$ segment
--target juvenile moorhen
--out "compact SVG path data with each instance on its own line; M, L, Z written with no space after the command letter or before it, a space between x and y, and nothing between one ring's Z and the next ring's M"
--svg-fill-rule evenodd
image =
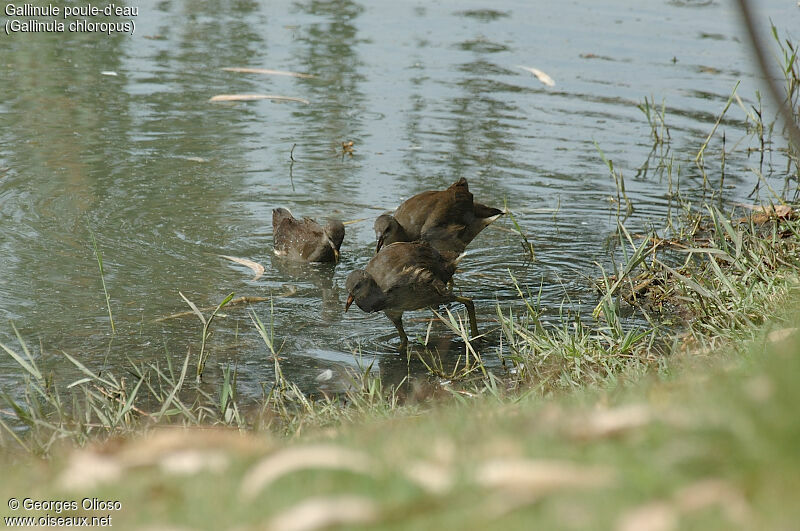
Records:
M462 178L445 190L423 192L411 197L399 206L393 215L388 213L378 217L374 224L377 240L376 254L384 246L394 242L424 240L441 252L462 253L470 242L487 226L504 213L500 210L473 201L473 196L469 191L466 179Z
M401 339L400 350L406 350L408 339L402 324L402 312L455 301L462 303L466 306L470 322L470 327L473 337L478 335L474 305L471 299L454 295L447 285L456 270L457 259L444 258L438 251L425 242L397 242L386 246L370 260L365 269L352 271L346 279L346 288L349 294L345 308L346 312L354 301L364 311L369 313L383 311L397 329Z
M317 222L309 218L298 220L294 218L289 210L284 208L275 208L273 212L273 219L274 253L279 256L285 256L293 260L312 262L337 262L339 258L339 250L343 240L345 230L341 220L329 220L325 227L320 226Z

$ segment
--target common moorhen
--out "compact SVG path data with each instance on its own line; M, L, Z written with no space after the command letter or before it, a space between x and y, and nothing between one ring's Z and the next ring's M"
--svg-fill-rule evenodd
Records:
M378 217L374 224L377 240L376 254L384 246L394 242L423 240L428 242L439 251L460 254L475 237L487 226L504 213L501 210L474 202L465 178L461 178L445 190L423 192L413 196L400 205L393 215L388 213Z
M446 259L435 249L425 242L397 242L386 246L370 260L365 269L352 271L346 279L346 288L349 294L345 308L346 312L354 301L365 312L383 311L396 327L401 339L400 350L405 350L408 340L402 324L402 312L455 301L463 303L467 308L472 336L478 336L474 305L471 299L454 295L447 285L456 270L457 260Z
M325 227L320 226L315 220L306 217L301 220L295 219L289 210L284 208L275 208L273 212L273 219L274 253L279 256L285 256L293 260L313 262L336 262L339 258L339 250L343 240L345 231L343 223L338 220L329 220Z

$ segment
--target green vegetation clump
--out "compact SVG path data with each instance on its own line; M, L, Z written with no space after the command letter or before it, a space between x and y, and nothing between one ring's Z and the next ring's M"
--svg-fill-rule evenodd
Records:
M781 325L770 322L753 331L753 340L729 344L717 351L675 353L668 363L669 374L642 378L635 383L608 388L587 387L543 399L536 394L501 396L486 392L470 398L439 401L421 415L412 407L398 407L375 416L374 410L354 422L340 421L335 427L298 429L294 438L230 429L156 427L145 436L126 437L76 450L70 445L52 448L50 465L30 467L27 459L5 466L1 492L5 498L24 495L37 499L81 499L86 497L121 501L122 510L101 512L112 516L114 525L126 528L185 526L198 529L243 528L299 529L335 526L389 529L474 528L529 529L532 522L544 528L653 529L790 529L800 516L795 497L800 484L800 421L795 410L800 398L800 348L800 315L784 313ZM77 510L63 515L102 515L97 511ZM2 508L3 517L23 514ZM796 297L777 300L785 307Z
M613 388L652 372L665 374L672 370L671 359L680 353L717 351L754 338L764 323L779 325L786 320L784 306L796 294L800 264L800 222L791 207L762 209L747 218L733 219L712 206L690 218L669 240L652 234L639 237L638 243L620 223L619 244L628 248L626 260L614 274L605 275L596 283L601 292L593 317L564 311L558 324L543 324L536 299L517 286L527 311L517 316L509 308L497 307L503 358L502 371L485 367L478 344L470 341L463 318L450 312L439 317L466 342L465 358L448 371L436 354L423 349L416 352L434 377L430 387L447 401L466 402L485 395L514 402L526 396L548 396L558 392ZM417 400L411 382L387 387L368 365L348 373L349 389L340 395L309 397L283 375L275 333L270 322L265 323L252 311L251 321L261 337L273 363L276 380L258 405L239 404L235 370L225 366L219 393L210 393L200 380L208 354L197 357L195 376L189 373L194 356L189 350L179 367L166 358L166 366L129 360L128 377L96 373L69 354L63 353L85 376L63 389L41 370L21 336L18 349L0 345L26 371L23 398L1 394L9 408L0 419L6 443L10 441L36 455L48 455L55 443L66 439L77 445L148 430L160 426L223 426L295 436L312 429L340 426L356 420L412 415L431 408L431 403ZM227 297L207 319L198 308L190 304L203 323L202 338L207 337L214 316L233 296ZM627 327L623 314L639 311L651 326Z

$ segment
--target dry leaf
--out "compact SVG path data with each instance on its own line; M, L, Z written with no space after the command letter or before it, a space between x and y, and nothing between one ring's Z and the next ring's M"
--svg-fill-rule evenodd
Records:
M622 515L617 525L617 531L669 531L678 528L679 517L688 513L697 511L716 506L720 508L730 523L742 527L749 528L748 521L750 514L750 508L741 492L728 482L716 479L707 479L698 481L677 491L673 496L671 501L653 501L637 507Z
M527 71L533 74L539 81L545 85L550 87L555 86L555 82L549 75L542 71L536 68L518 65L518 67Z
M582 418L573 426L572 431L573 436L583 439L605 438L619 435L627 431L647 425L653 419L649 408L643 405L634 404L612 409L601 410L592 413L586 418Z
M98 484L105 483L119 479L122 475L123 467L117 459L90 451L84 451L70 455L68 466L62 472L58 480L59 485L68 490L75 490L84 491L95 488Z
M208 471L218 473L222 472L227 468L229 460L226 454L219 450L214 451L190 449L179 450L163 456L159 463L159 467L165 472L170 474L186 476L196 474L202 471Z
M757 205L751 204L737 203L737 205L750 210L757 212L761 212L765 213L770 214L774 212L777 216L782 217L792 212L791 206L787 205Z
M366 498L351 495L333 497L308 499L293 506L273 518L268 524L266 529L284 531L311 531L335 526L362 525L374 522L378 519L379 513L377 505L372 501Z
M243 497L250 499L254 498L263 488L281 477L299 470L314 469L339 469L361 474L367 474L370 468L371 460L365 454L344 448L330 445L317 445L297 448L291 448L277 452L262 460L249 470L242 482L241 489Z
M747 380L743 385L743 389L752 400L763 403L771 399L774 393L774 386L768 377L764 375L758 375Z
M739 203L738 205L742 207L753 211L752 220L754 223L759 224L765 223L774 218L779 219L791 219L794 217L794 213L792 209L789 205L752 205ZM743 222L748 222L747 218L739 220Z
M418 461L404 466L403 470L408 479L430 493L440 495L445 493L451 489L453 485L453 480L452 475L447 468L439 464L431 462Z
M512 490L526 490L534 492L539 495L568 488L592 488L609 485L613 482L613 473L610 469L603 467L587 467L564 461L533 460L525 459L498 459L485 462L479 466L476 475L476 482L483 486L505 488Z
M67 489L85 490L101 483L117 480L125 471L135 468L156 466L167 472L183 474L195 473L202 470L221 471L227 466L229 451L239 456L261 453L269 447L267 438L244 437L238 431L219 429L170 429L157 430L145 437L108 443L94 448L74 452L69 458L68 463L57 481Z
M622 515L616 527L617 531L671 531L677 528L678 524L678 514L672 505L666 502L650 502L628 511Z
M212 97L209 101L214 102L243 101L251 101L267 99L279 101L288 101L297 102L305 104L311 103L306 99L295 97L290 97L277 95L257 94L223 94Z
M730 522L735 524L744 525L750 513L750 509L742 493L728 482L717 479L706 479L694 483L681 489L673 497L678 507L682 513L700 510L713 506L719 506Z
M767 335L768 342L774 343L781 342L790 337L797 332L798 328L794 327L786 328L774 330Z
M225 255L219 255L219 256L229 260L248 267L254 271L255 275L253 281L257 280L263 275L265 271L265 267L258 263L247 259L241 258Z
M235 67L226 67L221 70L242 73L249 73L271 75L278 75L295 77L300 78L314 78L315 76L311 74L299 73L294 72L259 68Z
M165 457L182 451L195 450L211 453L218 451L233 452L240 456L263 452L265 448L270 448L265 443L268 439L255 438L242 436L238 431L225 429L211 429L190 428L186 429L172 429L158 430L144 438L135 439L115 451L123 465L129 468L155 465L161 463Z

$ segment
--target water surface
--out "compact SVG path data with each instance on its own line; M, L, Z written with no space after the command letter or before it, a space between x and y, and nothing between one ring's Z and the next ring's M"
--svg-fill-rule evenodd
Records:
M321 371L352 366L359 355L397 380L410 369L396 350L395 328L382 314L343 313L345 275L367 263L374 250L373 218L412 195L466 177L478 201L511 210L535 247L535 262L528 259L507 217L474 240L457 276L457 288L476 301L480 329L492 330L495 307L523 309L509 274L540 296L545 317L555 317L565 300L574 308L589 311L598 301L587 280L612 263L608 242L617 228L617 190L594 142L621 171L635 211L625 223L632 231L663 227L670 204L670 186L663 174L638 171L652 152L651 128L638 106L647 98L666 107L672 151L682 179L671 190L702 200L703 177L691 162L735 86L747 105L754 104L758 84L736 13L728 2L659 1L643 4L614 0L562 2L214 2L141 0L134 36L66 33L0 35L0 293L0 341L13 343L12 321L46 367L69 379L76 374L58 353L65 350L93 368L121 372L126 363L177 358L199 350L200 324L194 316L156 320L188 309L179 292L201 307L213 307L229 293L273 300L250 306L264 321L273 320L285 374L311 392ZM299 215L364 220L349 225L338 266L289 264L272 256L271 209L283 205ZM272 365L244 307L232 307L215 323L208 377L213 383L224 363L238 366L240 391L254 398L272 381ZM726 158L725 200L745 201L755 180L745 147L755 142L748 137ZM759 1L760 17L778 22L780 31L800 27L800 10L792 1ZM310 102L209 104L212 95L233 93L265 93L303 98ZM431 345L452 361L464 346L439 323L430 330ZM722 122L728 149L745 136L744 112L734 104ZM100 248L117 333L112 335L90 232ZM0 384L10 389L22 376L11 358L0 355ZM309 78L229 72L225 67L255 67L314 74ZM406 314L409 336L426 336L430 311ZM257 281L248 269L219 258L220 253L256 260L267 268ZM718 178L721 144L718 134L708 148L708 172ZM556 81L547 87L520 66L538 67ZM497 364L496 331L484 347L487 364ZM763 169L779 190L784 179L780 167ZM354 153L342 154L342 143L353 141Z

